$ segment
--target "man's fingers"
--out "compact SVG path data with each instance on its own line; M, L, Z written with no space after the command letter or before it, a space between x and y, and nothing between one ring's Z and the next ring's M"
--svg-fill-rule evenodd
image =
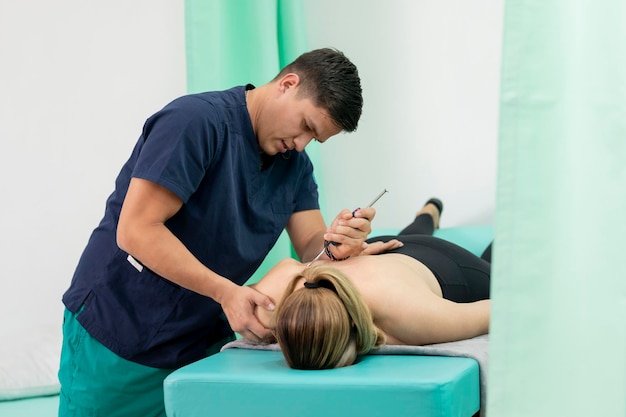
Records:
M352 213L353 217L358 218L363 218L371 222L374 218L376 214L376 210L374 208L370 207L364 207L366 208L361 208L353 211Z
M246 329L245 333L241 333L244 338L253 342L258 343L266 339L271 334L271 330L266 328L262 326L251 326L251 328Z
M269 311L273 311L275 309L275 305L274 304L270 298L262 294L260 298L255 300L256 305L257 305Z

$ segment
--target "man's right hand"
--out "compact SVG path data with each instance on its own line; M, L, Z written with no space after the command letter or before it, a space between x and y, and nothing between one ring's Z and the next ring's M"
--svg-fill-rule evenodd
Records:
M255 307L259 306L269 311L273 311L275 307L270 298L248 286L239 286L233 283L226 292L221 297L221 305L224 312L233 331L237 332L244 338L255 343L259 343L271 337L271 330L263 326L254 314Z

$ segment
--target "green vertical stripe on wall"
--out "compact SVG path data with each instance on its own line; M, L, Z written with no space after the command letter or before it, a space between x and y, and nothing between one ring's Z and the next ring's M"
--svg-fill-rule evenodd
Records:
M278 54L280 66L283 67L291 62L299 55L307 50L306 29L306 24L302 2L299 0L295 1L289 0L278 0L276 5L277 15L277 25L276 25L278 44Z
M626 86L626 6L622 0L582 1L510 0L505 8L498 172L498 190L492 286L492 315L487 415L496 417L527 416L626 416L626 266L623 259L626 246Z
M185 6L187 73L187 86L190 93L214 90L221 90L248 83L262 85L274 78L281 68L292 61L307 50L304 15L301 0L185 0ZM284 232L272 251L252 279L256 280L280 259L291 256L291 247L287 236ZM316 150L307 151L316 166Z

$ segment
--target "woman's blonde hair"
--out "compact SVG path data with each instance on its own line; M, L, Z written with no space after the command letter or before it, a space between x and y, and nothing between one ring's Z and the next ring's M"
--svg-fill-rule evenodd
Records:
M304 269L301 274L294 277L287 287L285 294L274 315L274 333L289 366L298 369L326 369L346 365L344 355L353 343L358 355L365 354L375 347L385 343L385 335L374 325L370 311L359 292L343 273L332 267L320 266ZM305 279L305 288L294 291L296 284L301 278Z

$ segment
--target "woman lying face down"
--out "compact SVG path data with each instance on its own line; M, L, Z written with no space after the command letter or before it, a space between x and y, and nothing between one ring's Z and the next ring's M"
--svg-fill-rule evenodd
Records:
M396 236L382 236L369 243L372 255L358 256L339 262L319 260L311 267L292 259L284 259L273 268L253 287L279 303L273 312L258 307L255 312L260 322L272 330L290 367L300 369L319 369L334 368L353 364L357 357L382 344L423 345L461 340L487 333L489 327L490 245L481 258L454 244L431 236L439 224L439 218L443 206L439 199L431 199L420 210L413 221ZM392 241L395 237L403 243L402 247L394 245L392 249L381 241Z
M274 313L258 308L256 313L263 324L272 329L289 366L298 369L324 369L352 365L358 357L383 344L421 345L461 340L488 333L490 304L488 299L472 299L473 295L466 300L453 301L446 298L438 279L426 265L409 255L398 253L386 253L381 255L356 257L342 262L318 261L315 266L307 268L305 264L289 259L282 260L254 287L279 302Z

